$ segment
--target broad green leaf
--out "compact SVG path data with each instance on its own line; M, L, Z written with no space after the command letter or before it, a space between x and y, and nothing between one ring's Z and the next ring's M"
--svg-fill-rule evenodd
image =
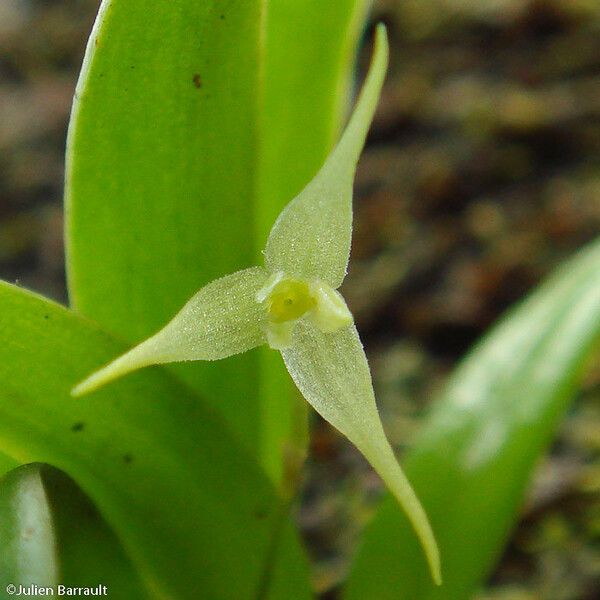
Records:
M325 3L320 0L269 0L266 4L265 35L262 58L263 64L263 85L259 111L260 151L258 155L257 183L258 187L255 204L256 242L257 252L263 249L272 225L285 204L299 193L304 186L313 178L339 137L345 116L350 110L353 80L352 68L360 33L362 32L371 0L340 0Z
M430 518L440 546L444 584L437 589L429 583L424 562L412 537L405 519L388 498L368 529L351 574L344 597L353 600L371 597L381 600L469 599L482 583L498 557L517 516L525 489L537 460L546 448L573 395L582 370L600 338L600 243L595 243L569 262L527 300L513 311L473 350L452 378L445 394L437 403L404 467Z
M154 3L150 11L145 0L105 0L89 43L74 106L67 151L67 241L70 296L76 309L133 344L159 329L196 290L217 277L255 264L274 216L312 175L330 148L341 123L351 64L366 0L344 0L325 7L315 0L286 0L230 2L186 0ZM216 406L246 443L257 451L274 479L280 478L279 456L293 426L287 379L272 357L256 352L215 365L189 364L174 367L179 376Z
M129 600L145 598L144 588L115 536L94 506L69 477L57 469L45 464L27 464L11 471L0 480L0 589L4 590L9 585L51 587L57 592L57 585L95 588L99 585L105 585L111 598Z
M253 238L247 227L252 223L253 157L256 134L256 112L261 1L225 3L216 1L179 0L153 3L151 11L145 0L104 0L90 40L75 98L68 142L66 202L69 287L73 307L129 342L138 342L163 326L198 289L213 279L254 263ZM258 408L255 392L256 355L244 356L215 365L185 365L178 370L184 379L222 410L248 444L257 436Z
M280 527L280 505L263 475L232 438L225 425L202 401L158 367L133 375L86 399L74 399L68 394L73 383L124 348L92 324L57 305L4 283L0 283L0 450L21 462L45 461L68 473L90 498L117 535L148 586L150 597L253 599L268 566L273 563L273 532Z

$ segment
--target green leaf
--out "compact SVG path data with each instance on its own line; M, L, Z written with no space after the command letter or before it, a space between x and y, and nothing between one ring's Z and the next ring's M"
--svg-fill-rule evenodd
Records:
M9 471L19 466L19 462L15 460L11 457L4 453L0 452L0 476L2 476Z
M137 342L155 332L204 284L217 277L252 264L254 251L252 235L248 235L248 224L252 222L253 155L256 132L255 114L261 2L255 1L229 3L189 0L154 3L150 11L145 0L104 0L91 35L73 109L68 145L66 202L69 288L73 307L129 342ZM184 365L179 372L190 385L216 403L248 443L255 439L258 420L254 383L257 356L249 355L215 365Z
M425 566L403 517L388 498L368 529L350 577L344 598L357 600L370 597L380 600L468 599L482 583L498 557L518 514L524 492L536 462L547 446L574 393L580 375L600 336L600 243L595 243L561 268L551 279L505 318L473 351L453 376L444 397L439 401L405 464L406 471L431 520L441 551L444 585L437 589L429 583Z
M200 400L158 367L135 374L88 398L76 400L69 395L70 386L98 365L122 351L123 347L93 325L58 305L4 283L0 283L0 450L21 462L46 461L69 474L99 509L138 568L153 597L253 599L273 554L273 533L280 525L280 505L264 476L233 439L222 421Z
M28 586L33 585L55 588L59 584L94 588L100 584L106 586L111 598L131 599L144 598L143 587L117 539L95 507L70 478L59 470L44 464L29 464L14 469L0 480L0 589L4 590L9 584Z
M317 0L231 2L184 0L154 3L151 11L143 0L105 0L89 43L74 106L67 151L67 241L70 296L76 309L133 344L157 331L196 290L213 279L256 263L273 217L312 175L327 153L341 122L351 63L366 4L365 0L342 0L325 9ZM287 378L274 358L255 352L214 365L190 364L172 367L181 378L211 401L248 445L259 453L273 477L280 478L280 456L293 424Z
M287 518L289 506L283 505L281 509L279 526L276 532L272 548L271 561L263 573L262 583L256 595L257 600L308 600L314 597L308 585L308 577L309 567L307 557L294 524Z

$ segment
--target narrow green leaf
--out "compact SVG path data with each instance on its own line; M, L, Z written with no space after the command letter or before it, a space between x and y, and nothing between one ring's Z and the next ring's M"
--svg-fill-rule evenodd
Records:
M67 153L67 236L70 295L75 308L130 342L137 342L159 329L196 290L214 278L254 264L266 237L265 225L311 176L329 149L341 122L351 62L366 1L343 0L326 9L316 0L223 2L184 0L154 4L151 11L143 0L105 0L89 43L73 113ZM214 402L244 441L259 452L273 477L280 477L280 455L294 421L287 400L290 384L272 359L256 352L215 365L188 364L173 367L186 382Z
M96 327L57 305L4 283L0 283L0 450L21 462L45 461L68 473L91 499L118 536L148 586L151 597L251 599L257 591L272 544L272 534L280 519L280 505L263 475L232 438L224 424L204 403L157 367L131 376L88 398L75 400L68 394L73 383L124 349Z
M351 600L372 597L380 600L469 599L492 568L516 519L525 488L538 458L546 448L573 395L578 379L600 336L600 243L595 243L570 261L526 301L510 313L464 362L453 377L444 396L436 405L414 449L405 462L406 471L431 520L441 551L444 585L437 590L428 580L425 565L403 516L388 498L368 529L350 577L344 597Z
M45 464L29 464L14 469L0 480L0 589L4 590L10 585L50 587L57 593L59 584L71 587L86 587L97 589L98 585L106 586L106 592L111 598L129 600L145 598L144 588L115 536L92 503L69 477L57 469Z

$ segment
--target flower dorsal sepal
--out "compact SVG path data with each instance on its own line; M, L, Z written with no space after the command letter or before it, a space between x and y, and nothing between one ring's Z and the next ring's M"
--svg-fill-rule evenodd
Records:
M263 304L267 314L266 329L267 341L270 347L277 350L282 350L289 347L293 341L293 332L296 322L302 318L308 318L321 332L332 333L353 323L353 317L342 296L328 284L319 280L307 281L287 276L280 271L271 276L265 285L256 295L257 302Z

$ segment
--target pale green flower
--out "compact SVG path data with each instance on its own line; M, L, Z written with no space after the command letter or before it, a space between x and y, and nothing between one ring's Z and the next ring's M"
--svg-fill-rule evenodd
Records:
M385 482L406 512L423 546L434 580L439 583L441 578L438 549L425 513L397 461L384 433L377 411L369 367L351 314L338 290L346 274L352 231L352 191L355 169L379 96L387 65L388 51L385 29L381 25L377 30L375 50L368 76L350 121L340 141L313 180L284 209L273 226L265 248L265 266L246 269L216 280L200 290L162 330L91 376L74 388L73 395L83 395L120 376L145 366L177 361L222 359L265 343L280 351L289 373L307 401L362 452Z

